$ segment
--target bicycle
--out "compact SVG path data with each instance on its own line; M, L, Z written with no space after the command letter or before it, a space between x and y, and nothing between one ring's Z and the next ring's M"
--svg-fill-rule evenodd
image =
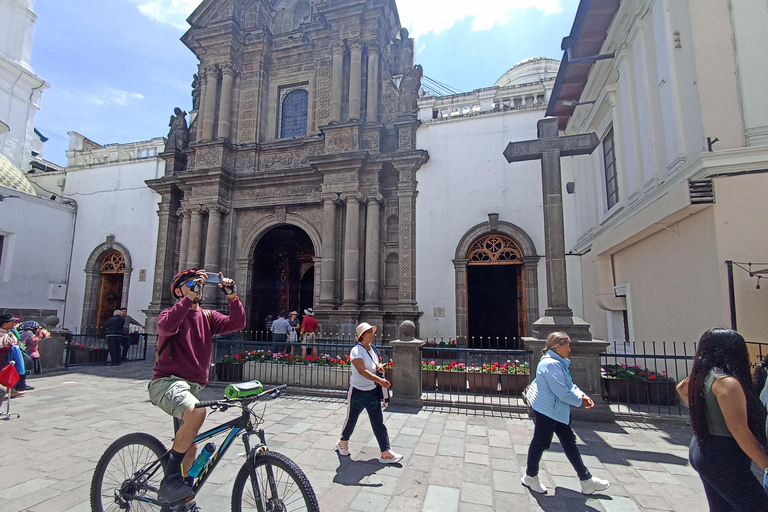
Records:
M242 512L253 510L260 512L320 512L314 491L306 476L297 465L286 456L268 449L265 439L265 431L257 428L265 419L252 411L257 401L279 397L287 385L282 385L251 396L199 402L196 407L209 407L213 411L225 411L231 407L238 407L243 410L240 416L198 435L193 442L199 443L225 433L226 438L212 455L193 483L193 491L197 494L235 439L241 435L245 447L246 461L235 478L231 502L233 512ZM109 446L97 464L91 484L91 507L93 512L120 511L154 511L159 508L160 512L192 512L200 510L194 501L167 504L158 500L158 490L164 476L169 450L156 438L146 433L132 433L119 438ZM254 435L258 437L258 443L251 448L250 439Z

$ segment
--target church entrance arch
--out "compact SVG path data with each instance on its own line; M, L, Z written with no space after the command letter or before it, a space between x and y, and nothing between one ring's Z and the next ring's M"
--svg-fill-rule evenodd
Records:
M271 229L262 236L254 249L250 300L251 308L250 315L252 328L258 331L266 330L265 321L268 314L275 318L281 312L288 313L294 309L303 315L303 310L313 306L314 279L315 275L314 262L315 251L313 243L307 233L300 228L292 225L282 225Z
M456 273L456 300L457 338L473 348L522 349L521 338L528 335L528 328L538 317L537 255L531 239L519 227L499 221L498 227L492 231L487 224L480 224L466 233L459 244L454 262Z
M86 276L81 324L81 332L100 332L104 322L112 316L114 311L128 304L128 300L132 267L130 254L126 247L115 241L113 236L108 236L105 243L101 244L94 249L87 260L85 270Z

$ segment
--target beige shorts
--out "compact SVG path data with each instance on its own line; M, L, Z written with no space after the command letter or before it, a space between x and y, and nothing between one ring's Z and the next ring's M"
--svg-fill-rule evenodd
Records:
M189 382L179 377L171 376L150 381L148 388L150 400L153 405L157 406L170 415L180 419L188 408L200 401L199 394L202 388L199 384Z

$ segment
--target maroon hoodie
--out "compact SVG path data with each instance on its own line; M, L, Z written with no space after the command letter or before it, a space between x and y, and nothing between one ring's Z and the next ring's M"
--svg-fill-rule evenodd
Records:
M185 297L171 307L161 312L157 318L158 347L163 351L154 366L154 374L152 380L173 376L205 386L208 381L212 350L212 336L216 334L225 334L243 329L246 323L244 307L238 298L229 302L230 316L211 310L206 310L210 316L210 324L203 309L191 310L193 303L189 298Z

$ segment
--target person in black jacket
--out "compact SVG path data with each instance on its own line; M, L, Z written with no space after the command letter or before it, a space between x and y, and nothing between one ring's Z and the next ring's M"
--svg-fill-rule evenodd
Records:
M105 322L103 326L106 336L107 344L110 354L110 360L109 365L114 366L121 364L121 355L120 350L125 320L122 316L121 310L115 310L112 317Z

